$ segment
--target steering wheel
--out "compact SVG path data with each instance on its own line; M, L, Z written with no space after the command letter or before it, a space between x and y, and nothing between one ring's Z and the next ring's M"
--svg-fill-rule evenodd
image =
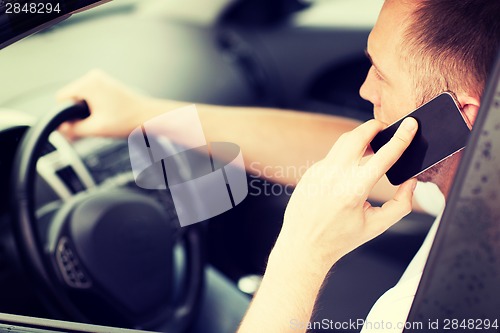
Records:
M13 166L13 196L14 228L21 255L51 313L59 318L95 324L142 329L161 329L167 332L181 333L187 329L196 314L202 290L204 271L204 258L202 254L202 228L196 225L180 228L178 220L169 218L168 212L176 211L169 207L165 207L148 194L127 188L99 188L77 194L62 204L47 228L41 228L36 217L35 188L37 162L47 144L49 136L64 121L86 118L90 114L86 103L82 102L45 117L27 131L19 147ZM185 267L183 276L174 287L174 247L182 243L185 254Z

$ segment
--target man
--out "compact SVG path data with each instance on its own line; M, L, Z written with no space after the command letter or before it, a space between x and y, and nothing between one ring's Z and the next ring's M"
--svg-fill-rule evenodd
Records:
M230 141L241 145L247 164L258 160L262 166L301 166L311 161L319 161L307 171L298 184L287 207L281 232L270 257L263 281L240 327L239 332L291 332L290 319L305 323L310 319L315 301L328 270L345 254L383 232L411 211L415 180L407 181L394 192L382 176L404 151L416 133L417 125L411 117L404 121L392 140L372 157L365 157L369 142L383 128L443 91L453 91L469 123L474 124L488 73L492 66L500 40L500 1L493 0L387 0L368 39L367 52L373 64L360 91L361 96L374 104L375 119L359 126L354 122L341 118L282 111L197 106L208 141ZM64 126L62 130L73 136L96 135L125 136L137 125L156 115L185 104L171 101L161 101L138 95L100 73L93 73L61 90L59 99L87 99L93 115L86 120ZM403 330L395 325L406 320L432 240L432 233L417 258L396 287L376 303L367 321L391 321L394 329ZM461 156L457 154L418 176L419 180L436 184L446 198ZM369 195L386 203L381 207L372 207L366 200ZM165 135L176 140L175 129L165 124ZM298 179L285 177L274 181L293 184ZM121 120L121 127L116 126L116 120ZM382 332L390 331L387 327L381 327ZM274 137L274 132L280 132L279 138Z

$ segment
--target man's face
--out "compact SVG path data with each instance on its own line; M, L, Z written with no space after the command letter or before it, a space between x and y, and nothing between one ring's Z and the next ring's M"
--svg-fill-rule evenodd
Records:
M415 5L408 1L394 0L386 0L375 26L369 36L367 46L367 55L372 60L372 65L364 83L360 89L360 96L374 105L374 118L388 125L393 123L416 109L421 103L420 97L421 93L414 85L415 79L414 74L410 73L409 66L404 66L400 51L404 48L405 30L411 22L411 15ZM450 157L419 175L418 180L425 182L429 181L438 184L446 182L451 170L455 170L460 158L460 154Z
M408 114L417 107L416 94L413 84L413 78L406 66L403 66L400 53L403 46L404 32L410 20L409 16L412 10L411 5L405 4L401 1L386 1L377 22L368 39L367 48L367 54L372 62L372 66L360 91L360 96L374 105L374 118L388 125Z

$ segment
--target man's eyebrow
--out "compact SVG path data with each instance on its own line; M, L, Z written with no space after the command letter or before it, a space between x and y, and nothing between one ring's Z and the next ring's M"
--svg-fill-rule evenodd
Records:
M384 79L387 79L387 76L381 71L380 70L373 61L373 60L367 49L365 49L364 52L367 58L368 58L372 65L377 71Z

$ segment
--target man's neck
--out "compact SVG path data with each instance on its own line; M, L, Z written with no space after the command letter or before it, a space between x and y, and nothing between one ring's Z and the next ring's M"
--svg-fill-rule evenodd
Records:
M446 173L445 174L447 175L443 175L443 173L435 179L435 183L438 187L444 196L446 202L450 193L451 188L453 184L455 176L457 169L457 167L453 167L451 168L446 168L448 169Z
M432 182L436 184L444 196L445 200L447 200L457 172L461 159L463 152L461 151L444 161L444 165L443 166L437 175L433 178Z
M445 202L448 198L449 192L451 187L451 183L448 183L444 184L437 184L438 187L444 196L445 200Z

